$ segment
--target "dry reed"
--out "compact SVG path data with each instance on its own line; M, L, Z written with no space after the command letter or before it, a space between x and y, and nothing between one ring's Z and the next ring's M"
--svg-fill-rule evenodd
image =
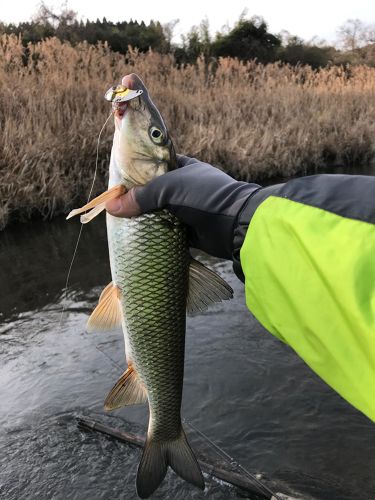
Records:
M126 57L110 51L106 44L95 46L81 44L74 48L56 39L51 39L23 48L21 40L14 36L1 36L0 41L0 227L4 227L9 220L24 219L37 214L45 217L66 211L86 195L93 173L97 135L111 109L103 98L104 91L125 74L134 71L144 79L171 132L177 150L219 166L236 177L248 180L316 171L332 162L343 165L368 164L375 162L375 68L354 67L349 70L333 67L317 72L305 67L294 68L276 64L258 65L253 62L243 63L233 59L221 59L215 66L207 67L201 59L193 66L176 68L172 57L151 53L143 54L131 49ZM113 126L109 125L104 133L100 148L100 169L97 190L103 189L109 158Z

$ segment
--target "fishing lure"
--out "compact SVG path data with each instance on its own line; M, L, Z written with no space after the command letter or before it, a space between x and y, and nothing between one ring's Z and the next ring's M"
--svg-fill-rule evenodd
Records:
M130 89L121 84L116 86L112 86L105 94L104 98L108 101L115 103L120 103L125 102L140 96L144 91L140 89L134 90Z

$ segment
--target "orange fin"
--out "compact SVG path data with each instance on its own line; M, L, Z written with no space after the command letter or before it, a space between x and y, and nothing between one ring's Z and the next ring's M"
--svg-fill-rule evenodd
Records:
M120 378L110 392L107 397L104 404L104 410L109 411L120 408L124 406L146 403L147 399L147 392L144 386L138 377L138 375L132 364L129 364L128 368Z
M80 221L82 224L86 224L96 217L98 215L103 211L105 210L105 208L106 202L103 202L92 209L88 212L80 216Z
M121 326L122 314L119 297L120 297L120 292L118 287L111 282L103 291L99 299L99 302L90 317L87 323L86 330L90 333L94 331L108 331L113 330Z
M88 203L82 207L77 209L72 210L66 218L67 220L86 211L96 207L100 204L105 203L111 200L120 196L126 192L126 188L121 184L119 184L106 191L92 200Z

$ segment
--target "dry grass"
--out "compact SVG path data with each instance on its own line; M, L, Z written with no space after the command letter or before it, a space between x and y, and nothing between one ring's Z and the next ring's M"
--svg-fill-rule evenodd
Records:
M351 165L375 162L375 68L357 67L350 69L350 74L339 68L332 68L317 72L304 68L281 67L276 64L264 66L251 62L244 64L232 59L222 59L216 67L206 68L201 60L197 65L179 69L174 66L172 57L153 53L143 54L131 50L126 58L112 52L104 45L95 47L84 44L74 48L54 38L28 47L28 64L24 66L24 51L20 39L4 36L0 40L0 201L0 226L4 227L9 220L27 218L35 213L47 216L65 211L87 194L93 173L97 135L111 109L103 98L104 91L124 74L135 71L144 79L172 134L177 150L220 166L237 177L248 180L317 170L331 163ZM100 170L97 190L102 189L108 164L113 126L108 125L100 145Z

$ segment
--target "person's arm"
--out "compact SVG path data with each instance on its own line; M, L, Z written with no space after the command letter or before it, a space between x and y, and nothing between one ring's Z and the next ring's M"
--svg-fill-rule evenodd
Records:
M246 302L249 309L265 328L296 351L301 358L329 385L354 406L375 422L375 298L375 177L348 175L318 175L296 178L283 184L262 188L256 185L239 182L211 166L193 159L179 157L182 168L157 178L145 186L131 191L108 205L108 211L114 215L130 216L165 207L182 219L189 226L192 245L214 255L233 260L236 273L245 283Z
M177 217L181 219L188 227L190 246L204 251L211 255L233 261L236 274L243 280L243 275L241 270L239 254L246 231L239 231L239 226L242 213L252 195L260 189L260 185L239 182L217 168L193 158L178 155L179 168L152 180L144 186L134 188L122 196L108 203L106 207L110 214L120 217L130 217L160 209L166 208Z

